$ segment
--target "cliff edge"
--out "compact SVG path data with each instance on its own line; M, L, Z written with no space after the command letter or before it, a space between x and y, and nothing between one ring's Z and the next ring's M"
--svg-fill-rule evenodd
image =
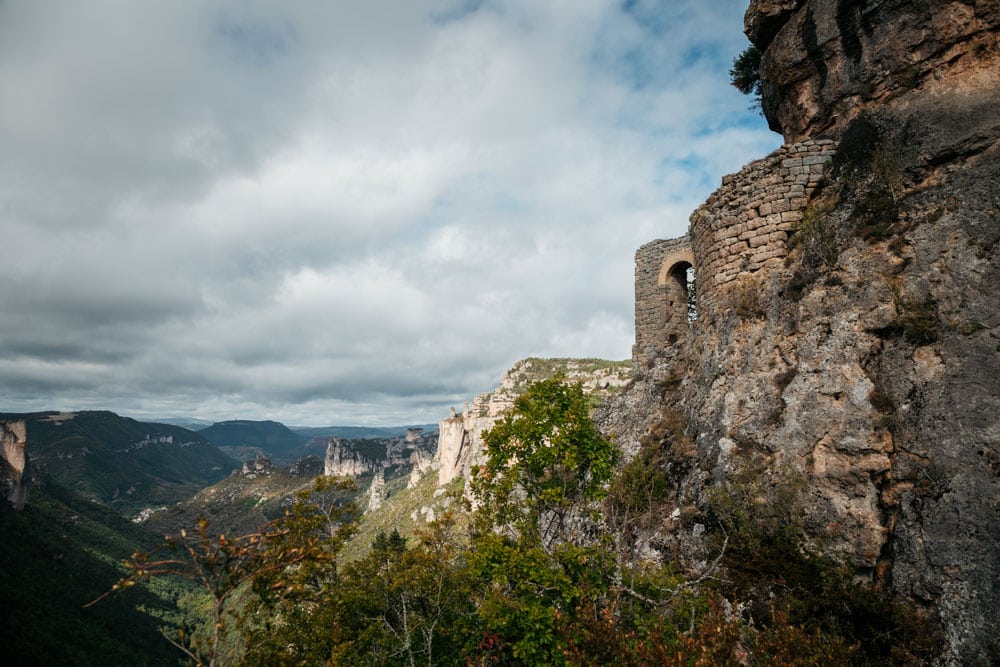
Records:
M859 577L887 589L939 620L945 632L945 664L987 664L998 655L1000 600L1000 272L1000 4L978 0L955 2L753 0L746 16L747 35L761 51L762 107L771 127L785 136L785 146L730 177L692 216L686 238L643 245L636 257L636 381L603 407L598 420L631 454L645 447L670 447L671 425L680 422L693 443L687 464L674 468L675 512L700 513L679 528L669 517L646 541L657 551L696 559L713 488L725 488L750 475L758 480L801 479L800 511L811 547L850 565ZM681 301L688 267L697 287L690 308Z

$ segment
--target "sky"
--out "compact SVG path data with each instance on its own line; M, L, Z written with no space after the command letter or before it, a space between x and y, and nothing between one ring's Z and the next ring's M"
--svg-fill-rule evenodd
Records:
M0 0L0 411L107 409L137 418L274 419L293 425L434 423L475 395L492 389L515 360L531 356L629 359L633 340L634 252L643 242L685 234L690 213L730 174L782 142L727 80L732 58L748 45L741 29L746 0L336 0L318 1L191 0Z

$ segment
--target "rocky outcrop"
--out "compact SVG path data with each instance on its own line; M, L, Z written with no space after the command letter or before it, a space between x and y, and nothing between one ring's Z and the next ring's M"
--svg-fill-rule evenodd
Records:
M29 460L26 451L26 423L22 420L0 422L0 483L2 483L7 501L11 503L16 510L21 510L25 505L31 485L31 477L29 469Z
M386 498L386 478L393 479L406 475L408 488L414 488L425 475L437 468L436 454L439 435L424 433L422 429L408 429L405 436L389 438L347 440L335 437L329 440L323 466L323 475L354 478L371 474L374 478L369 495L369 507L376 510Z
M487 415L477 417L467 410L461 414L455 414L439 423L439 440L437 456L438 464L438 485L443 486L460 477L468 477L471 467L480 463L483 449L482 434L492 426L498 417Z
M349 477L355 477L382 469L381 461L376 461L365 457L355 450L347 446L342 439L334 437L328 441L326 456L324 462L324 475L328 476Z
M724 180L721 188L692 217L688 235L698 287L697 314L681 337L642 343L656 352L637 369L638 378L598 414L601 425L631 454L668 419L681 419L695 446L678 482L677 506L663 516L675 543L697 551L699 522L671 525L671 512L709 511L711 489L754 474L760 479L790 478L803 481L800 507L812 546L854 567L855 572L938 617L945 631L945 664L988 664L998 649L996 619L1000 617L1000 297L1000 69L997 42L1000 7L996 2L942 2L757 0L746 15L748 36L763 50L763 106L769 121L790 143L771 156ZM774 186L787 185L783 153L809 143L823 147L824 158L810 161L809 179L781 236L767 237L781 252L756 262L754 244L737 245L749 222L763 217L758 194L781 200Z
M425 473L437 447L437 433L426 434L412 430L404 437L365 439L345 439L334 437L328 440L325 461L325 475L354 477L368 473L373 473L380 469L394 469L400 467L415 467Z
M762 53L761 69L763 110L772 129L783 134L787 142L842 130L865 110L893 105L926 107L927 100L960 93L986 100L979 94L990 89L995 93L1000 69L1000 6L993 0L823 0L753 0L745 18L746 33Z
M416 450L411 454L410 461L411 471L407 486L408 490L414 488L419 482L423 476L435 469L435 455L425 450Z
M270 459L262 453L258 452L254 459L245 461L242 466L241 473L245 476L263 474L267 474L275 469Z
M383 470L379 469L373 477L371 485L368 494L368 511L374 511L381 507L385 500L386 496L386 484Z

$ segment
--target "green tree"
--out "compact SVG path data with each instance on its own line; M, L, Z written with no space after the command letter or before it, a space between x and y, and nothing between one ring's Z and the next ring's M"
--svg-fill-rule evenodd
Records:
M242 597L239 620L243 650L242 665L303 665L322 664L330 654L329 632L316 630L336 621L337 597L341 583L339 553L355 531L358 509L349 499L358 491L354 481L319 476L311 488L298 493L283 517L275 522L284 532L269 541L263 564L274 562L278 567L262 567L252 576L250 590Z
M451 515L446 513L425 530L418 531L417 543L410 548L396 530L378 535L368 556L344 569L337 604L340 616L330 658L334 665L431 665L456 662L474 629L471 623L473 617L471 581L465 567L466 551L460 540Z
M484 434L486 462L473 473L472 488L478 506L469 566L476 578L475 601L481 640L476 652L482 665L500 661L511 664L565 664L569 639L567 630L578 607L602 608L609 582L607 553L600 541L593 541L585 528L595 526L591 514L596 502L604 496L619 457L618 449L599 433L590 416L590 403L579 384L568 384L558 377L534 383L517 399L509 413Z
M473 473L472 486L475 497L481 508L479 516L495 530L505 531L525 542L539 544L547 549L567 537L567 521L574 513L579 514L606 494L606 485L612 478L619 455L617 448L600 434L590 415L590 402L579 384L567 384L559 376L533 384L515 400L512 410L483 435L487 461Z

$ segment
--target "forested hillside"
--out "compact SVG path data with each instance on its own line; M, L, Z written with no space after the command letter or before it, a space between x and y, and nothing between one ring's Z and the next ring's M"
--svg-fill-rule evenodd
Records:
M201 488L225 477L236 467L236 462L196 433L177 426L141 422L106 411L86 411L70 413L46 412L24 414L0 414L0 420L24 419L30 441L28 452L33 466L67 487L81 494L112 506L122 514L133 515L150 506L170 504L188 497Z
M160 635L160 628L181 620L178 602L193 605L197 597L185 583L167 579L157 580L151 589L140 585L119 596L113 596L85 609L85 605L107 592L124 573L121 562L138 547L150 548L163 538L126 520L112 510L79 495L52 480L33 490L28 504L22 511L14 511L5 503L0 501L0 572L0 597L3 609L0 637L4 665L176 665L179 653Z

